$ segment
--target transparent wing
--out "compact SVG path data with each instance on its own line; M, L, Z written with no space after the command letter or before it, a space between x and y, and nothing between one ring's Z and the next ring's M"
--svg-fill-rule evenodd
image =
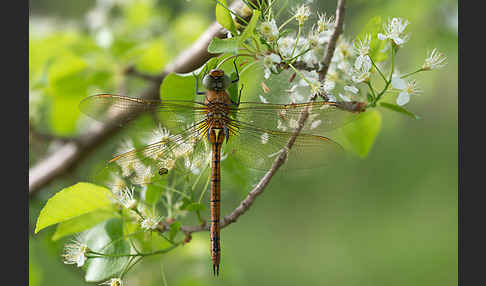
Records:
M364 111L365 103L355 101L345 102L306 101L313 94L309 86L303 86L306 82L299 76L295 76L294 71L290 69L283 71L279 74L273 74L266 80L264 76L264 65L256 61L243 68L241 74L240 89L242 86L242 102L236 107L232 108L234 118L261 128L289 132L295 130L298 119L303 110L309 109L310 115L302 131L306 133L325 136L328 131L339 128L355 119L360 111ZM306 77L311 78L318 74L304 73Z
M312 134L322 134L326 132L340 127L354 120L360 112L364 110L364 104L360 102L322 102L313 102L290 104L276 104L252 102L242 102L237 108L232 108L236 120L242 121L265 129L278 130L286 132L291 132L297 128L297 123L302 112L307 109L309 116L303 129L302 132Z
M82 112L94 119L105 122L115 117L123 115L118 121L122 125L132 120L141 112L154 112L168 115L163 118L164 122L187 122L196 120L203 116L206 107L203 103L192 101L182 101L174 100L164 101L143 99L111 94L99 94L88 97L81 101L79 107Z
M190 171L191 168L200 167L209 162L209 156L207 143L204 137L207 131L207 125L205 121L202 121L185 130L184 132L173 135L169 135L161 140L148 145L140 149L134 149L116 156L110 160L104 168L96 174L95 181L112 188L121 188L126 185L130 184L141 185L147 185L155 182L170 172L183 169Z
M239 122L238 130L231 136L228 143L224 145L224 151L228 156L232 156L238 161L251 168L259 170L268 170L287 144L292 136L291 132L278 131L260 128L247 123ZM288 154L287 160L290 161L285 166L286 169L306 169L324 166L329 163L331 158L342 153L342 149L340 145L329 138L321 136L301 133L296 139Z

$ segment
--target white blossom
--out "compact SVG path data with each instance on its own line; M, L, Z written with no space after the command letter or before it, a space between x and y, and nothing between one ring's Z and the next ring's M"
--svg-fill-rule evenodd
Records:
M268 103L268 101L261 95L259 95L259 98L262 103Z
M324 44L323 40L320 38L318 33L312 30L311 30L308 35L307 39L308 47L311 49L317 48Z
M269 138L269 134L265 132L266 133L264 133L260 136L261 138L261 142L262 144L266 144L268 142Z
M185 167L194 174L197 175L199 174L201 170L200 169L196 163L197 162L193 162L188 158L190 157L185 157L184 164Z
M78 268L83 266L87 259L86 254L89 250L88 246L84 243L81 242L81 238L78 234L78 236L75 236L73 240L69 243L65 245L64 250L63 256L65 265L66 264L76 264Z
M358 93L359 91L359 89L354 86L345 85L343 89L344 89L345 93L344 94L340 93L338 95L343 101L348 102L352 101L352 97Z
M272 21L263 22L259 28L259 32L270 42L272 42L276 41L279 35L279 31L274 19L270 20Z
M99 284L100 285L117 286L123 286L123 281L119 278L111 278L111 279Z
M327 18L325 13L323 14L319 14L318 16L319 18L317 24L317 31L320 33L328 32L333 30L335 26L335 21L334 16L331 16Z
M408 82L402 79L398 76L392 76L392 86L397 89L401 91L398 96L396 100L397 105L402 106L408 103L411 95L416 95L420 93L421 92L415 80L409 81Z
M357 94L359 90L359 89L354 86L350 86L346 85L345 87L344 85L344 90L350 92L354 94Z
M354 42L353 46L355 50L358 54L358 56L355 61L354 65L355 69L359 69L362 67L361 66L365 65L365 69L371 69L372 64L371 59L369 56L370 45L371 39L371 34L367 34L363 40L362 39L358 39L358 40Z
M287 36L288 37L283 37L278 40L277 42L280 54L285 58L289 58L290 57L294 46L296 41L295 42L295 38Z
M135 188L131 187L132 188L126 187L119 192L114 194L117 201L123 206L128 209L132 209L136 207L137 202L134 198L134 189Z
M111 187L111 191L115 194L119 193L121 190L127 186L126 182L119 176L115 174L112 174L107 184Z
M310 129L314 129L321 125L322 124L322 120L318 119L319 120L314 120L311 122Z
M265 56L263 60L264 72L264 78L267 79L269 78L272 71L276 73L278 72L276 64L280 64L281 60L280 56L276 55L278 54L271 53L273 54L267 55Z
M352 99L348 96L340 93L338 94L341 99L346 102L350 102L351 100Z
M369 80L370 74L369 69L370 71L370 67L366 65L362 65L359 69L353 69L352 74L352 79L355 83L359 83L364 82Z
M384 29L384 34L380 33L377 35L380 40L385 40L389 39L394 41L393 42L397 45L401 45L407 42L409 38L409 34L404 34L404 31L409 23L409 21L405 19L399 18L394 18L385 23L383 27Z
M189 143L184 142L180 143L178 145L173 151L176 158L185 156L189 156L193 151L193 144Z
M311 13L310 7L304 4L295 9L294 16L297 21L298 21L299 25L303 25L306 20L307 20Z
M154 143L168 140L170 136L171 135L169 130L165 128L164 128L159 124L152 132L150 136L145 140L144 140L147 144L151 144Z
M364 56L369 55L371 39L371 33L370 35L369 33L364 36L364 39L358 38L353 44L353 46L355 50L360 56Z
M149 184L151 183L155 173L155 170L150 166L146 166L142 164L139 164L135 169L135 175L133 179L134 183L142 185Z
M441 53L437 51L438 50L434 48L430 53L426 59L422 67L423 70L429 70L438 69L443 67L447 64L446 59L447 61L447 57Z
M352 55L353 57L355 52L353 47L349 42L349 41L344 38L340 38L336 47L335 54L333 57L332 61L339 62L345 60L352 57Z
M155 230L158 226L158 225L161 221L162 218L160 216L146 215L142 221L141 220L141 225L142 229L149 230Z

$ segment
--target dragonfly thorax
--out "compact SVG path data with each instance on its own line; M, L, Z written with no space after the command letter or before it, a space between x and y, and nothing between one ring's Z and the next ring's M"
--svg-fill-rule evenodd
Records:
M224 70L213 69L206 75L204 77L202 82L204 87L209 90L213 90L218 91L226 90L230 83L230 80L228 76L224 74Z

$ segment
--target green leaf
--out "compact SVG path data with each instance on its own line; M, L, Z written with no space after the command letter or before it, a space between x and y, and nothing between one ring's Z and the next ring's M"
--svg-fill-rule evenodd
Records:
M203 68L198 76L202 77L201 76L203 75L204 71L206 68L207 66L207 69L208 73L211 69L215 69L218 64L220 60L218 57L214 57L212 58L206 62L205 67ZM201 81L202 81L202 78L198 79ZM220 58L224 58L224 55L223 57Z
M164 178L162 178L160 183L158 182L154 184L150 184L146 186L144 199L147 204L156 204L159 200L161 196L165 189L165 186L167 182L167 176L164 176ZM156 176L161 176L157 174Z
M216 15L216 19L219 24L228 30L234 35L236 35L236 31L234 23L230 12L226 0L218 0L219 3L216 4L216 10L215 8ZM224 7L221 5L222 3Z
M181 223L177 221L170 224L169 229L169 240L173 240L179 231L181 226Z
M359 115L357 119L344 126L338 130L340 137L335 139L342 144L344 148L363 158L367 156L376 138L381 127L381 114L376 110L369 110Z
M412 118L416 119L420 119L421 118L417 115L400 106L393 104L384 102L380 102L380 106L381 106L390 110L404 114L409 116Z
M194 100L195 94L195 88L196 84L194 76L192 74L186 75L182 75L174 73L170 73L163 81L160 87L160 96L161 100L186 100L190 101Z
M52 237L54 241L66 236L83 231L92 227L116 215L115 211L108 209L104 209L91 212L60 223L58 225L56 231Z
M203 204L199 203L192 203L188 205L185 209L188 211L203 211L205 207Z
M48 201L41 211L36 224L35 233L48 226L62 222L76 217L111 205L109 197L111 193L109 190L103 187L88 183L83 183L83 182L64 189L57 193L51 198Z
M261 12L258 10L253 10L253 12L252 17L250 21L243 32L239 38L238 36L239 41L242 42L246 40L248 38L254 35L254 32Z
M216 37L211 40L211 41L207 49L209 53L217 54L222 53L227 53L236 55L238 53L239 43L239 39L237 38L231 38L221 39Z
M359 39L363 40L367 34L371 34L371 38L369 55L375 63L385 61L390 53L381 51L386 47L387 41L383 41L378 39L378 33L383 33L383 24L382 20L380 16L376 16L371 19L365 26L358 35L355 40Z
M195 77L191 74L184 75L180 75L175 73L170 73L164 80L160 88L160 97L162 101L167 100L180 100L193 101L195 100L196 92L195 93L196 82ZM159 114L159 118L161 122L167 122L166 118L170 118L172 119L176 118L182 123L192 123L194 119L193 115L191 116L186 113L183 114L175 112L165 112ZM165 127L174 130L182 130L184 124L179 124L175 125L165 124Z
M130 246L123 236L122 218L113 218L97 225L84 233L83 237L86 243L91 250L113 256L128 254L130 253ZM88 282L96 282L108 279L119 274L122 270L128 261L128 256L120 256L118 257L110 257L90 258L87 262L85 280Z

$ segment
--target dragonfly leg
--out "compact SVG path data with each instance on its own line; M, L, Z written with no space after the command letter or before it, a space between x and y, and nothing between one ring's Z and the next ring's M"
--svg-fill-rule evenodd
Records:
M239 101L235 102L231 99L230 99L233 105L235 105L237 107L239 106L241 98L241 94L244 86L242 83L242 85L239 92L238 100Z
M237 56L235 57L233 62L236 73L236 79L233 80L232 83L235 83L239 81L239 74L238 69L236 63L237 57L239 56Z
M196 95L202 95L206 93L202 91L199 91L198 83L198 79L199 79L197 75L196 77L196 75L194 72L192 73L196 80Z
M226 140L227 143L229 139L229 129L225 124L224 126L224 133Z

